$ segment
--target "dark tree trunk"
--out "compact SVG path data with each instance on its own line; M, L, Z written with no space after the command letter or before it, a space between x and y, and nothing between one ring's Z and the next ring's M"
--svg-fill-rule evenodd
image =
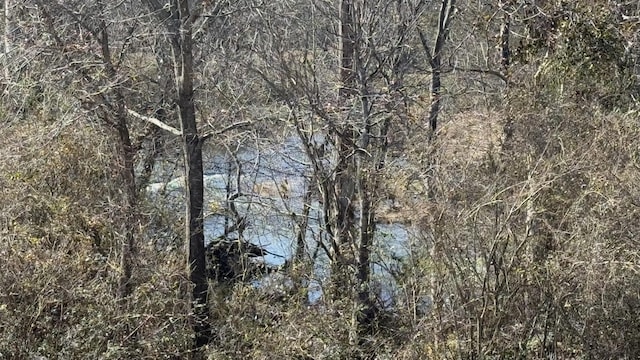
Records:
M510 63L510 45L509 41L511 17L509 11L506 4L500 4L503 14L503 20L500 31L500 42L501 56L500 60L503 72L508 76L508 70Z
M441 104L441 84L442 62L442 55L447 38L450 30L452 17L455 11L455 0L442 0L439 17L438 28L435 43L432 49L424 33L419 29L420 38L424 49L430 60L429 61L432 73L431 76L432 80L431 87L431 101L428 118L430 130L430 137L434 135L437 128L439 115Z
M336 168L333 178L333 188L331 192L329 209L331 213L330 218L332 233L328 234L332 237L331 275L332 279L331 299L336 300L350 297L353 291L353 278L350 273L349 267L355 263L355 254L353 250L355 216L354 205L355 185L354 181L355 167L353 154L356 134L354 124L350 123L347 116L351 102L357 93L355 65L356 55L356 35L353 0L342 0L340 4L340 65L340 87L338 93L341 112L343 118L338 125L334 135L337 152L337 161Z
M375 229L374 217L375 213L371 205L371 194L369 186L373 179L368 178L360 169L358 176L358 191L360 199L360 210L359 239L356 280L358 287L355 300L357 309L356 316L356 323L360 345L362 345L363 336L368 334L374 320L374 306L371 300L370 278L371 276L371 251Z
M118 135L121 172L121 177L124 187L124 194L123 217L125 217L125 233L121 245L120 267L122 272L119 279L117 295L121 298L127 297L132 291L131 283L133 255L135 248L135 230L137 226L137 192L134 161L135 151L133 147L127 122L126 101L120 85L115 85L112 89L112 95L115 100L112 104L106 104L107 107L111 107L115 118L113 125ZM103 66L108 77L113 83L118 84L118 75L112 60L108 28L104 12L105 8L102 1L97 1L100 8L99 20L100 26L98 39Z
M132 288L131 284L132 266L135 250L135 230L137 222L137 193L133 163L134 153L131 142L128 128L126 124L117 128L120 141L120 146L121 160L123 164L122 175L126 193L123 213L127 216L125 235L121 245L121 257L120 264L122 271L119 281L118 288L118 297L123 298L131 294Z
M208 282L206 276L206 268L203 223L203 191L204 187L203 180L202 145L197 133L190 133L186 130L183 136L185 157L186 195L187 199L186 214L186 238L188 239L190 279L193 284L194 329L196 334L195 346L199 348L207 344L210 339L210 328L208 320L209 315L208 304ZM183 109L179 101L182 122L194 116L193 101Z
M203 139L199 136L195 113L193 75L192 24L194 20L188 0L172 0L169 7L157 0L144 0L150 10L156 13L160 21L166 24L172 49L174 66L174 74L176 85L184 155L186 197L187 201L186 208L185 234L188 250L189 276L193 286L192 299L195 340L194 347L197 349L209 343L211 338L211 329L209 321L208 296L208 283L206 275L206 267L203 224L203 198L204 192L202 146Z
M441 62L440 53L434 56L431 62L432 71L431 94L431 100L429 112L429 125L431 134L434 134L437 128L439 111L440 111L441 101Z
M206 276L206 267L203 224L203 199L204 193L202 147L202 143L198 133L196 121L193 86L193 61L191 19L189 6L187 0L180 0L179 9L180 32L174 35L179 38L180 48L174 48L176 79L178 91L178 102L183 141L185 162L186 196L187 200L186 213L186 237L188 242L190 278L193 284L194 330L196 335L194 347L199 348L209 343L211 334L210 333L208 301L208 282Z
M356 37L353 0L341 0L340 9L340 39L341 57L340 61L341 65L340 77L341 81L339 93L341 100L351 97L357 93L355 84L356 82L356 75L354 67L354 62L356 54Z

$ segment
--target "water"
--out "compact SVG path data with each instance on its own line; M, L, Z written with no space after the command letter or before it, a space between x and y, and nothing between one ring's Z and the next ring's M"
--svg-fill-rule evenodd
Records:
M267 265L276 266L282 265L294 255L296 249L297 225L292 214L300 215L303 210L303 200L306 179L309 173L309 166L305 162L306 158L298 141L294 138L288 138L280 145L257 149L244 149L238 153L238 160L241 165L242 173L238 189L235 177L235 161L221 155L212 155L207 159L204 179L205 189L205 211L204 229L206 241L213 241L224 234L225 221L224 208L228 188L233 192L237 191L241 194L235 202L239 213L246 217L248 223L242 237L247 241L261 246L269 252L263 259ZM385 302L391 301L395 284L390 272L394 265L394 260L407 256L409 234L407 228L400 224L378 224L374 238L374 263L372 271L380 287L378 296ZM322 286L329 274L326 254L317 245L323 234L321 226L321 206L316 199L312 204L306 235L307 246L306 252L309 257L317 253L314 276L310 283L309 300L314 302L322 296ZM183 195L184 177L176 177L167 182L151 183L147 188L148 194L158 194L163 191L166 196L175 197L178 207ZM265 281L258 286L268 286L269 281Z

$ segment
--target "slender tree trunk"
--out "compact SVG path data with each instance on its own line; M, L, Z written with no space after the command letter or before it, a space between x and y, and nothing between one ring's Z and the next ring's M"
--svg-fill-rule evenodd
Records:
M510 71L511 58L510 39L511 10L511 0L505 3L501 1L498 3L503 14L502 23L500 31L500 62L505 78L506 87L503 97L508 100L511 76ZM508 131L508 127L505 123L505 135Z
M202 142L198 133L195 112L193 84L192 19L187 0L180 0L178 18L180 22L180 32L172 35L179 37L179 47L174 47L176 85L178 92L178 102L184 151L187 207L186 205L186 238L188 239L190 279L193 284L194 330L196 335L194 347L199 348L209 343L211 334L210 333L208 301L208 282L206 276L206 267L203 224L203 200L204 192L202 146Z
M126 215L125 234L121 244L121 255L120 264L122 273L119 280L118 289L118 297L123 298L131 294L132 288L131 284L132 266L135 250L135 233L138 221L137 218L137 192L134 171L134 164L133 162L134 154L127 125L123 126L118 126L118 133L120 141L120 150L122 166L122 176L125 187L125 202L123 212Z
M508 71L510 63L510 47L509 43L510 27L510 16L507 11L504 11L504 15L503 22L501 26L500 35L501 59L501 65L506 76L508 76Z
M211 338L211 327L209 321L208 294L208 281L206 275L206 266L203 223L203 201L204 191L202 147L203 141L198 132L194 99L193 65L193 41L192 26L195 16L191 11L189 0L172 0L166 5L158 0L144 0L150 10L155 13L160 21L166 25L172 50L172 57L174 65L174 75L183 146L185 174L186 203L185 236L189 254L188 259L189 276L193 286L192 296L193 316L193 324L195 335L194 346L196 350L209 343Z
M433 137L437 128L439 115L441 104L441 84L442 62L442 55L447 38L450 30L452 17L455 11L455 0L442 0L439 17L438 28L435 43L432 49L424 33L419 29L420 38L424 49L429 58L430 66L432 71L431 94L431 101L428 118L430 130L430 137Z
M352 137L353 130L345 129L344 133L337 135L336 141L338 149L338 162L333 181L333 188L331 202L331 220L333 224L332 260L332 282L334 287L332 296L334 300L339 300L350 296L353 283L348 268L355 263L355 255L353 251L355 217L354 200L355 185L354 180L353 155L352 157L353 148L347 144L352 143L343 137Z
M354 173L354 158L353 153L356 135L352 124L348 122L348 115L350 102L357 93L354 63L356 55L356 37L353 0L342 0L340 4L340 47L341 51L340 56L340 87L338 92L341 111L344 117L343 122L337 125L338 131L334 134L337 151L337 162L333 180L333 188L331 199L332 236L332 257L331 261L332 283L331 297L335 300L351 297L353 284L349 268L355 261L355 255L353 251L355 213L354 208L354 199L355 185L353 177Z
M375 310L371 298L370 277L371 279L371 252L375 230L374 216L375 214L371 202L372 195L370 187L373 179L366 175L364 169L368 169L371 162L369 159L360 159L358 162L357 181L357 190L359 198L359 209L360 217L358 226L359 232L358 250L355 273L355 278L356 290L354 294L354 310L352 320L352 327L351 342L358 345L361 351L367 352L366 336L371 334L373 323L375 319Z
M357 93L356 84L356 75L354 67L354 62L356 54L356 35L353 0L341 0L340 7L340 45L341 57L340 61L341 65L340 77L341 85L340 83L339 95L342 100L348 99Z
M4 0L3 5L3 26L4 24L3 33L3 56L4 78L3 80L5 89L7 89L10 82L9 59L9 54L11 49L10 38L10 0Z
M307 303L308 297L307 282L303 276L309 268L307 258L307 234L309 218L311 210L314 191L314 185L316 182L314 175L312 178L307 180L305 186L305 190L302 202L303 209L300 215L292 214L293 220L297 224L296 239L296 247L292 262L291 271L293 282L293 294L299 297L301 303Z
M373 219L374 213L371 203L370 172L373 166L373 160L368 152L363 150L379 151L370 147L370 137L372 129L367 88L367 76L359 57L359 32L353 0L341 0L341 85L339 93L343 117L342 132L337 134L338 162L335 175L336 213L336 231L340 253L333 269L335 281L339 282L340 296L352 299L352 323L349 336L351 345L356 346L357 352L352 355L359 357L367 354L366 337L371 328L374 316L374 308L371 302L370 279L370 255L375 228ZM358 100L361 108L359 128L356 132L356 124L349 121L353 100ZM358 199L359 224L356 223L356 194Z
M301 216L295 216L293 220L297 223L296 248L294 256L294 261L299 264L304 263L307 245L306 244L306 232L307 234L309 216L311 208L311 204L313 197L313 188L312 184L316 182L314 177L305 184L305 192L303 198L303 210Z
M194 310L194 330L196 334L195 347L199 348L210 342L210 332L208 302L208 282L206 276L206 267L203 225L203 175L202 144L197 133L183 128L184 132L183 136L185 159L186 194L187 199L186 214L186 238L188 239L190 279L194 286L192 294ZM181 94L179 103L182 125L188 125L190 119L195 119L195 109L193 105L193 101L189 101L190 105L184 102L189 96Z
M116 130L118 134L121 171L121 176L124 186L124 199L123 214L125 218L125 233L121 245L120 264L122 273L121 273L118 286L118 297L123 298L131 294L132 288L131 284L132 266L134 260L135 248L135 234L138 223L137 204L137 189L135 175L135 166L134 162L135 152L132 145L130 134L126 119L125 100L118 88L115 93L116 101L116 111L117 121Z
M436 54L432 59L431 64L432 70L431 93L431 101L429 111L429 116L428 118L430 130L432 137L437 128L439 112L440 112L441 100L441 59L440 54Z
M111 90L115 101L107 105L112 107L115 117L114 126L119 138L119 148L121 172L121 177L124 187L124 204L122 212L125 219L125 234L121 244L120 266L122 272L119 279L117 294L119 298L126 298L132 291L131 285L132 265L135 248L135 234L137 226L137 190L135 178L135 166L134 162L135 152L133 148L127 122L126 101L120 86L115 85ZM104 12L105 7L102 1L97 2L100 8L98 39L103 66L108 77L114 84L118 83L117 72L112 60L108 28Z

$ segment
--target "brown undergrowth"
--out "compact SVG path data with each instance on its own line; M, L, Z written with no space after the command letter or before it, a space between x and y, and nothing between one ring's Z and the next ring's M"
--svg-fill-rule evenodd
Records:
M390 161L382 190L388 192L386 221L404 223L410 231L407 253L392 270L396 285L393 301L377 314L377 324L366 342L379 359L562 358L635 358L639 355L638 290L638 254L640 157L637 112L610 112L580 104L552 106L524 96L498 111L455 114L445 121L435 143L428 144L418 133L403 157ZM139 238L132 296L123 301L116 300L120 230L119 192L109 134L97 127L78 124L61 131L53 125L16 124L3 128L1 173L0 215L0 355L11 358L189 358L192 336L188 320L188 284L182 250L157 248L162 233L149 231L158 210L141 204L143 230ZM352 358L356 347L348 341L352 306L343 303L307 303L305 290L292 291L286 276L268 286L212 284L212 309L215 340L205 352L211 359L272 358L331 359ZM307 270L298 271L303 283L311 279ZM105 138L95 147L95 138Z
M184 276L184 265L179 254L157 253L144 237L138 239L138 260L134 276L135 290L129 298L122 300L116 298L117 281L119 276L118 246L121 233L118 224L119 191L117 181L111 171L117 164L112 162L109 134L96 127L79 124L60 130L59 124L35 127L15 124L5 128L0 151L3 159L0 165L2 192L0 196L1 221L0 245L0 327L0 356L14 359L41 358L157 358L172 355L183 357L190 344L190 332L186 317L189 307L182 294L188 283ZM100 146L93 146L93 140L101 137L106 139Z

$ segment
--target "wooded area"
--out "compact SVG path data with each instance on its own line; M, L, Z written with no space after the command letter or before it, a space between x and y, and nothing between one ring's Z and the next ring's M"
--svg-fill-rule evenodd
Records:
M0 89L0 358L21 359L77 358L342 359L586 359L640 358L640 188L640 5L637 1L465 0L206 1L3 0Z

